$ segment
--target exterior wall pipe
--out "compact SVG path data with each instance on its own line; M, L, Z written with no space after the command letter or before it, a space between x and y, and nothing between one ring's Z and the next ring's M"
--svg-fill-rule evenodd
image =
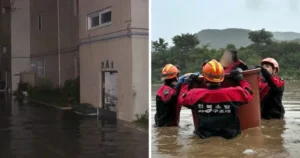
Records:
M61 86L61 60L60 45L60 15L59 4L59 0L57 0L57 29L58 43L57 42L58 48L58 85Z

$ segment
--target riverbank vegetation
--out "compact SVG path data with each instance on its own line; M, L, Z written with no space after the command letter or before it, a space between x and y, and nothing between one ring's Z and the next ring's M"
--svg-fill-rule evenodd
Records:
M207 59L215 59L219 60L223 52L227 49L236 49L238 52L238 57L245 62L246 62L249 67L258 65L263 58L268 57L273 57L279 62L280 66L280 76L287 80L293 80L300 79L300 44L299 40L287 41L282 41L274 40L271 32L262 29L257 31L252 31L248 33L248 37L253 43L245 47L236 48L234 44L227 43L226 48L216 49L211 48L209 45L199 46L201 42L201 37L198 39L195 34L183 34L174 36L172 39L174 46L170 47L168 43L164 39L160 38L156 41L152 41L152 83L160 83L160 73L165 64L170 63L179 65L181 69L181 74L189 72L195 72L200 70L200 66L203 61Z

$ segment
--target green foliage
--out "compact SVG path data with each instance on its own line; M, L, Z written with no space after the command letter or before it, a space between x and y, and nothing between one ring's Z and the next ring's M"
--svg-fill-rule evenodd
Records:
M189 33L185 34L177 35L172 38L173 42L178 49L182 51L188 51L194 48L200 43L195 34L190 34Z
M54 87L52 83L48 80L41 80L39 81L37 86L33 87L29 86L28 90L28 94L31 99L33 99L51 104L53 104L59 106L65 106L70 105L79 104L80 95L79 88L79 77L75 79L67 80L62 88L58 87Z
M158 41L154 41L153 44L153 49L159 52L162 52L166 50L168 46L168 42L167 44L164 39L160 38L159 39Z
M64 85L61 90L62 95L65 95L62 97L67 98L67 100L70 104L75 105L73 104L77 104L79 103L80 95L80 91L79 87L80 89L79 77L75 78L77 79L72 79L65 81Z
M226 49L229 50L236 50L236 48L234 44L227 44Z
M263 34L262 36L256 44L251 44L245 47L241 47L237 49L238 53L238 57L250 66L254 66L259 65L261 60L267 57L271 57L275 58L278 62L280 66L280 76L286 79L300 79L300 44L297 40L280 42L278 41L269 41L271 36L268 31L261 30L253 32ZM204 60L209 59L214 59L219 60L226 47L226 49L233 49L237 46L233 45L236 43L225 45L224 49L212 49L205 45L199 47L195 47L187 51L183 51L176 46L165 49L161 52L157 51L152 51L152 83L161 83L160 74L162 69L165 65L169 63L176 64L180 65L181 69L181 75L188 72L194 72L201 71L201 65ZM163 45L167 45L165 41ZM188 43L183 41L182 41L182 43Z
M136 114L136 121L135 119L134 123L139 126L147 129L148 127L149 120L148 119L149 113L148 115L148 110L145 110L147 111L143 114Z
M20 82L18 84L17 90L13 92L13 96L14 95L16 96L16 100L22 101L25 97L23 93L24 91L28 91L29 85L28 83Z
M250 33L248 33L248 38L254 43L258 45L262 45L262 44L266 45L271 44L273 36L273 34L271 32L267 31L264 29L261 30L248 32Z

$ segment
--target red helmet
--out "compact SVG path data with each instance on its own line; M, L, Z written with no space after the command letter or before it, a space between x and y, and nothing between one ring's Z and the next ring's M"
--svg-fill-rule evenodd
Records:
M277 61L273 58L266 58L261 61L261 65L265 64L263 63L268 63L272 65L274 65L272 66L276 69L276 73L279 73L279 65Z

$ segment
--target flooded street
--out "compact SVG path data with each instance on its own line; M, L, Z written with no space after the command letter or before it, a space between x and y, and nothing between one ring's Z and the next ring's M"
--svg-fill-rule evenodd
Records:
M84 117L77 115L70 111L68 112L59 111L53 108L39 105L19 105L13 102L11 97L1 94L0 105L0 158L83 158L128 157L132 158L139 157L148 157L148 134L131 128L125 127L121 121L111 120L102 118L97 122L95 117Z
M210 138L204 140L193 134L194 129L191 111L185 108L182 108L180 120L180 127L152 128L152 157L158 158L177 157L187 157L191 158L195 157L221 157L225 158L238 157L245 157L282 158L289 157L298 158L300 154L300 82L287 82L286 84L283 102L286 112L284 120L268 120L270 121L263 120L261 128L254 129L243 131L241 135L229 141L221 138ZM151 119L154 124L155 104L155 92L159 86L152 86L152 114ZM251 155L247 155L243 153L246 149L251 149L255 152Z

